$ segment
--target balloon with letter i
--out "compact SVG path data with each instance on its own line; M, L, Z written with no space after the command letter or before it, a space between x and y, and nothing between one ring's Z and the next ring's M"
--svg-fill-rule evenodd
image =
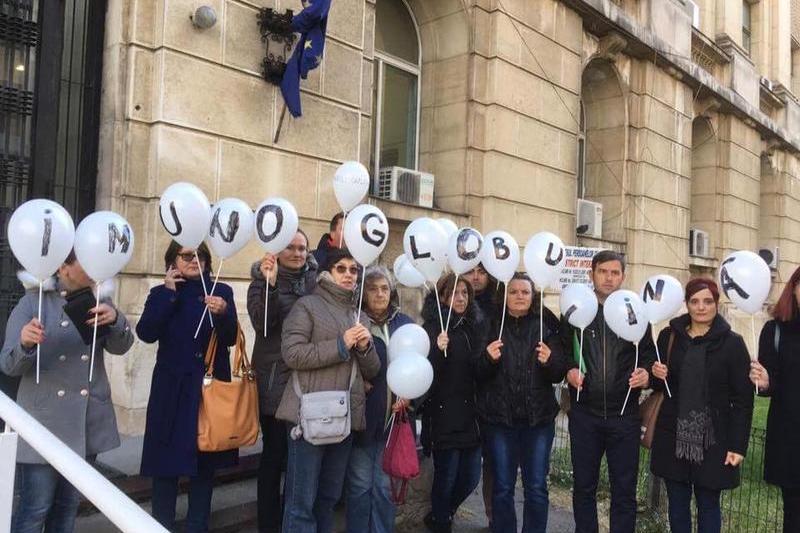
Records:
M639 354L639 344L645 333L649 324L644 304L641 298L635 293L629 290L622 289L614 292L606 299L603 310L606 323L616 335L634 344L636 352L634 367L634 371L638 368ZM630 385L620 414L623 415L632 390Z

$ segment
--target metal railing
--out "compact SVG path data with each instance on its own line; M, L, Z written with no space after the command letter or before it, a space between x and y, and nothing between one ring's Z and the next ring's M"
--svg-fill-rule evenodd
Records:
M23 439L92 503L102 513L117 527L124 532L149 533L167 533L165 529L139 506L77 454L68 447L40 423L6 395L0 392L0 418ZM0 455L0 471L13 470L16 459L16 453ZM0 496L6 501L0 501L0 509L10 509L13 490L0 492ZM10 526L6 524L6 532Z

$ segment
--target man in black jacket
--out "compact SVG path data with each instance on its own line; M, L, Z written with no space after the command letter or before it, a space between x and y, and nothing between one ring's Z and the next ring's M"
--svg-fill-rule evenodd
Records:
M343 241L342 236L343 230L344 216L342 212L338 212L332 218L329 225L329 232L322 235L319 241L317 248L311 252L316 262L320 269L325 270L328 265L328 255L331 250L337 249L343 246Z
M569 416L569 427L574 478L573 509L577 533L596 533L598 529L596 494L602 457L606 454L611 488L610 532L615 533L634 533L636 518L636 488L639 462L640 420L638 409L640 390L648 388L650 379L649 370L656 358L650 326L639 344L639 367L634 369L636 348L634 344L617 337L605 323L602 306L609 295L620 288L625 278L625 259L620 253L605 250L595 254L592 263L592 277L595 293L600 304L596 318L584 331L583 368L578 368L578 339L581 333L562 317L562 341L565 352L572 355L567 376L572 407ZM624 412L621 412L629 386L632 390ZM577 389L581 389L580 402L577 402Z

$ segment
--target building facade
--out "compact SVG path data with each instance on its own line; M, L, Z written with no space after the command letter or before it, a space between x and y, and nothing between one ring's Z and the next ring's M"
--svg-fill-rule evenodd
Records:
M125 215L135 228L138 251L119 279L118 302L135 321L151 286L161 281L167 236L158 223L158 194L179 179L199 185L212 200L237 196L254 206L267 196L280 195L293 202L314 244L337 209L331 178L341 161L358 159L376 176L388 167L401 167L434 175L433 208L370 197L390 217L391 237L381 261L389 264L400 252L404 226L418 216L446 217L482 230L506 229L522 244L537 230L554 231L568 244L624 251L629 261L628 286L637 288L654 273L671 273L684 282L692 275L713 275L723 257L734 250L768 250L774 254L774 296L800 262L800 5L790 0L332 0L323 63L301 83L303 117L282 119L283 101L279 90L261 77L265 50L256 20L260 7L301 10L299 0L109 0L105 16L98 135L96 204ZM138 342L128 357L108 361L122 431L141 432L155 350ZM251 262L261 255L253 243L224 266L223 278L234 286L243 324L248 324L244 300ZM202 3L213 8L218 20L208 29L198 29L189 18ZM749 332L749 318L727 310L739 330Z

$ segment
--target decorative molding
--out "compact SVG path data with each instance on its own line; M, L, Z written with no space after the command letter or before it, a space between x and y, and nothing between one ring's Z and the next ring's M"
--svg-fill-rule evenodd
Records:
M616 32L613 31L600 38L598 46L597 56L615 63L619 55L628 45L628 41L623 36Z

